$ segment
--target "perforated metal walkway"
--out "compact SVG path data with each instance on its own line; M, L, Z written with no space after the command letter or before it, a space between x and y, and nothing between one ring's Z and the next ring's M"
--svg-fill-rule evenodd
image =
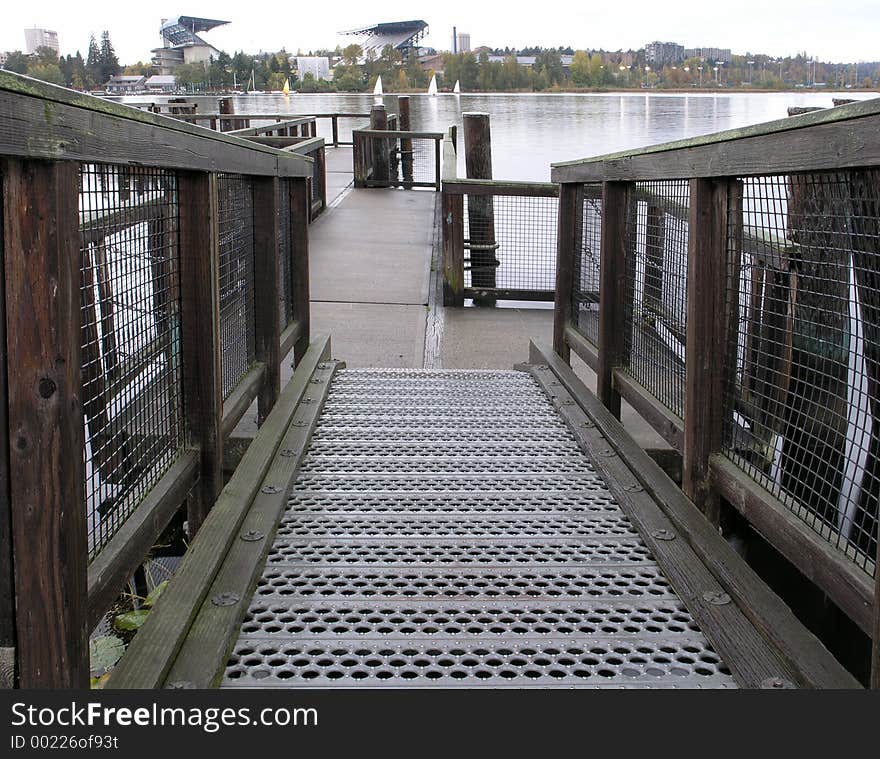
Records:
M226 670L223 687L482 687L735 687L734 680L660 570L613 495L532 376L514 371L344 370L337 373Z

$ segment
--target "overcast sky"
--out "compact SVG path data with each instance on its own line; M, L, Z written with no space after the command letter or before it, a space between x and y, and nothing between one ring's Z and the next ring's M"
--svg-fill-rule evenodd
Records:
M347 0L265 3L236 0L161 0L138 3L115 0L40 0L34 8L24 8L25 2L5 0L0 29L0 50L25 49L23 28L35 26L58 31L62 54L87 51L89 35L107 29L123 64L150 59L150 49L158 45L160 18L190 15L231 21L229 25L205 34L205 39L229 54L241 49L246 52L330 48L348 41L337 32L384 21L423 19L431 28L423 44L442 50L450 49L453 24L471 35L472 46L513 47L570 45L575 48L636 49L653 40L674 41L687 46L729 47L736 54L794 55L802 51L826 61L880 60L880 1L861 0L833 4L830 0L736 0L732 2L633 0L559 0L552 2L453 0L421 4L412 0L381 0L381 11L373 11L366 2Z

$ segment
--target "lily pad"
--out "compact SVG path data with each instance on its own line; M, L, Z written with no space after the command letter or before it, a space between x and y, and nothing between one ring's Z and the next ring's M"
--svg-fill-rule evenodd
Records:
M144 601L144 606L149 608L153 607L168 585L168 580L165 580L158 585L149 593Z
M141 627L149 614L149 609L139 609L121 614L115 617L114 626L121 631L135 631Z
M97 677L107 672L119 661L125 650L125 646L122 640L114 635L103 635L90 640L90 670L92 676Z

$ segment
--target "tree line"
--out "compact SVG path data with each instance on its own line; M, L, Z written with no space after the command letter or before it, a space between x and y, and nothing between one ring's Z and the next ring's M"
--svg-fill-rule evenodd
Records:
M19 51L10 52L3 67L8 70L52 83L82 90L88 90L103 87L107 80L120 73L122 69L110 38L109 32L105 30L101 33L100 43L91 35L85 60L79 51L74 55L59 56L53 48L41 47L31 56Z

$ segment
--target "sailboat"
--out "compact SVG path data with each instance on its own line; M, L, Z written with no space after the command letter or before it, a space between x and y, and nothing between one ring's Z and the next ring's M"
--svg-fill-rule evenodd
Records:
M283 86L282 91L282 93L287 97L290 93L289 81L286 79Z
M436 75L433 75L428 89L428 94L433 96L437 96L437 88Z
M461 90L460 88L460 84L459 80L456 80L453 90L453 94L460 94Z
M381 75L378 75L376 83L373 91L373 95L377 97L382 97L384 93L383 94L383 89L382 84Z

